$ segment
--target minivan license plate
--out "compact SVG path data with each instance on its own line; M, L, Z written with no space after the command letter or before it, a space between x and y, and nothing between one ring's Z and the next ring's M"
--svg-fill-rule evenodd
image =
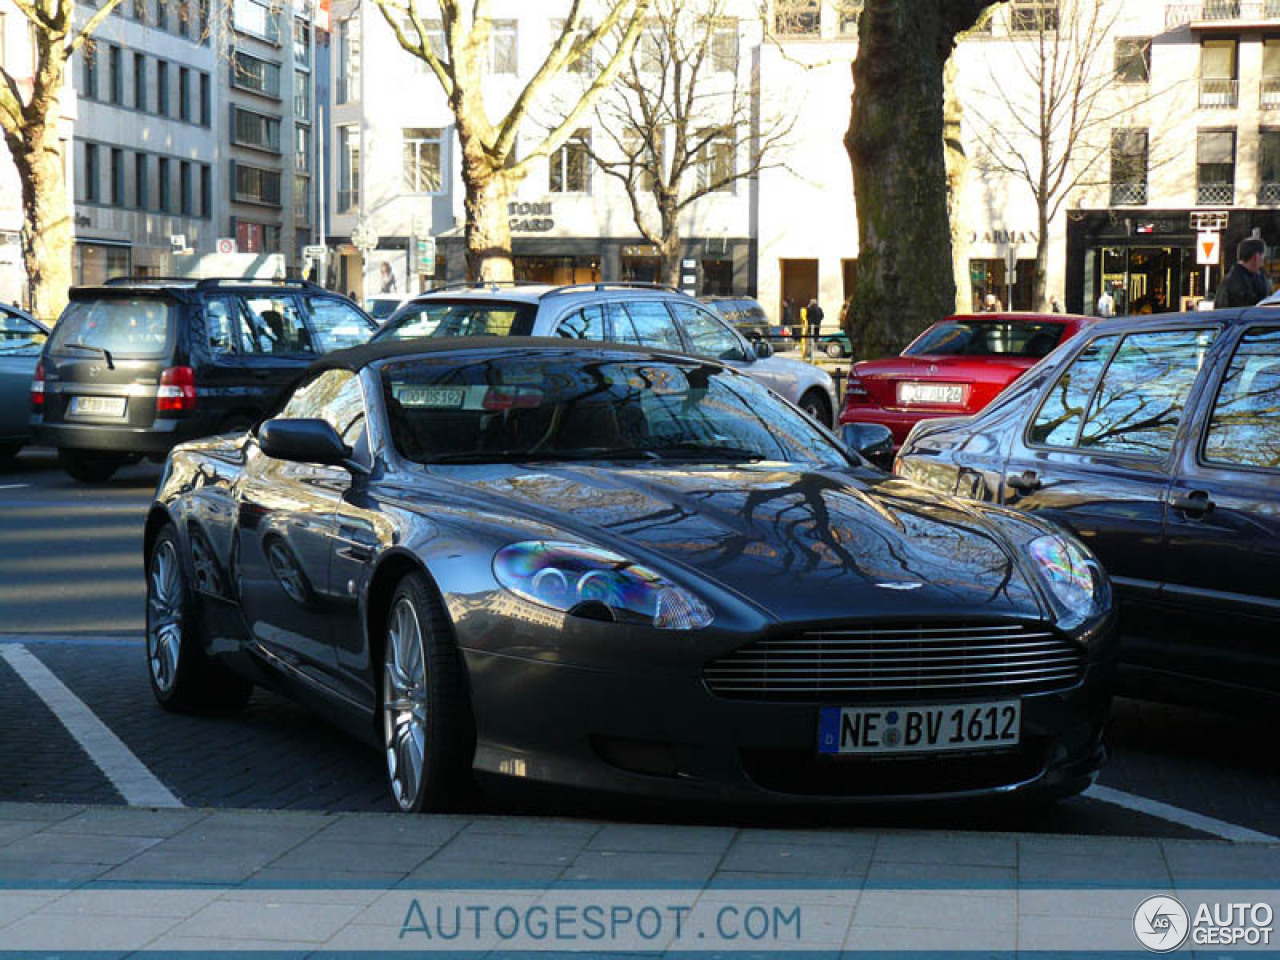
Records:
M855 708L825 707L820 712L818 751L823 754L922 753L1014 746L1020 742L1020 700L961 705L905 706Z
M80 396L72 396L70 407L70 413L74 415L82 415L120 417L124 415L126 407L126 397Z
M898 383L898 400L902 405L921 404L959 404L963 402L963 386L958 384L938 384L911 382Z

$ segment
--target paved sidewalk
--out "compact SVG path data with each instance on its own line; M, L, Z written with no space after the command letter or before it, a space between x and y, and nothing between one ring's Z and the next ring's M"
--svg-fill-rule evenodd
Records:
M1166 893L1193 899L1219 889L1232 900L1264 899L1280 910L1280 846L1272 844L961 832L754 829L614 823L552 818L344 814L0 804L0 952L95 950L107 957L173 951L270 951L274 955L331 955L336 951L523 949L602 952L624 949L652 955L690 947L668 922L653 936L639 921L647 903L671 913L677 900L718 919L708 929L722 950L924 950L979 950L1009 955L1018 950L1135 949L1133 912L1146 896ZM757 903L805 928L764 941L722 924L722 914L740 921ZM575 912L570 927L539 938L531 919L555 907ZM586 934L593 904L613 921L607 936L595 941ZM443 942L440 934L464 910L462 938ZM503 909L527 926L513 939L500 922Z

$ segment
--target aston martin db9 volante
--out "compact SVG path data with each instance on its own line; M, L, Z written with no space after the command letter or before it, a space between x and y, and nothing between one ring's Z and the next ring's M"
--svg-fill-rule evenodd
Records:
M147 665L155 697L169 709L235 709L259 682L303 701L384 749L390 793L403 811L453 804L474 774L673 800L839 803L1018 795L1058 797L1084 788L1101 762L1115 651L1109 580L1087 549L1052 524L987 504L963 504L872 468L791 404L724 364L636 347L512 338L377 343L328 356L255 431L182 444L170 454L146 527Z

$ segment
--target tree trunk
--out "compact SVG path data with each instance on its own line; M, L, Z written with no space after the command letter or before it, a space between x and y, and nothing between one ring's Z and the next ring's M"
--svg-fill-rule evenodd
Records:
M1032 310L1043 311L1048 310L1047 295L1047 276L1049 252L1048 220L1046 211L1042 207L1039 211L1038 222L1038 234L1036 248L1035 272L1033 288Z
M462 177L465 188L465 233L468 280L510 282L514 276L511 248L511 237L508 207L511 186L508 177L500 171L495 170L478 137L465 135L461 123L458 128L462 157Z
M971 277L969 264L966 219L964 205L964 191L970 167L970 160L965 150L962 134L963 106L958 96L957 83L958 66L956 56L948 58L944 75L945 93L943 122L948 204L953 270L956 289L955 312L967 312L973 309L971 293Z
M944 70L958 34L974 25L989 0L866 0L860 23L859 49L853 68L855 89L851 121L845 140L853 171L859 234L859 252L853 312L865 356L872 357L899 352L921 329L951 313L956 303L943 138Z
M682 242L679 229L678 214L672 202L671 208L660 208L660 242L658 246L661 269L660 282L679 289L682 264Z

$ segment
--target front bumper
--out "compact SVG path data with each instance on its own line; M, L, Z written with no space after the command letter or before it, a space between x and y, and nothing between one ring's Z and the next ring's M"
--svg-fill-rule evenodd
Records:
M643 675L567 665L466 648L477 734L476 771L528 781L672 801L759 804L874 804L1072 793L1084 787L1105 758L1102 738L1111 698L1115 659L1088 664L1079 683L1065 690L1022 697L1022 743L1016 749L889 757L827 758L817 753L819 704L747 702L716 697L704 686L700 675ZM864 706L857 701L826 705Z

